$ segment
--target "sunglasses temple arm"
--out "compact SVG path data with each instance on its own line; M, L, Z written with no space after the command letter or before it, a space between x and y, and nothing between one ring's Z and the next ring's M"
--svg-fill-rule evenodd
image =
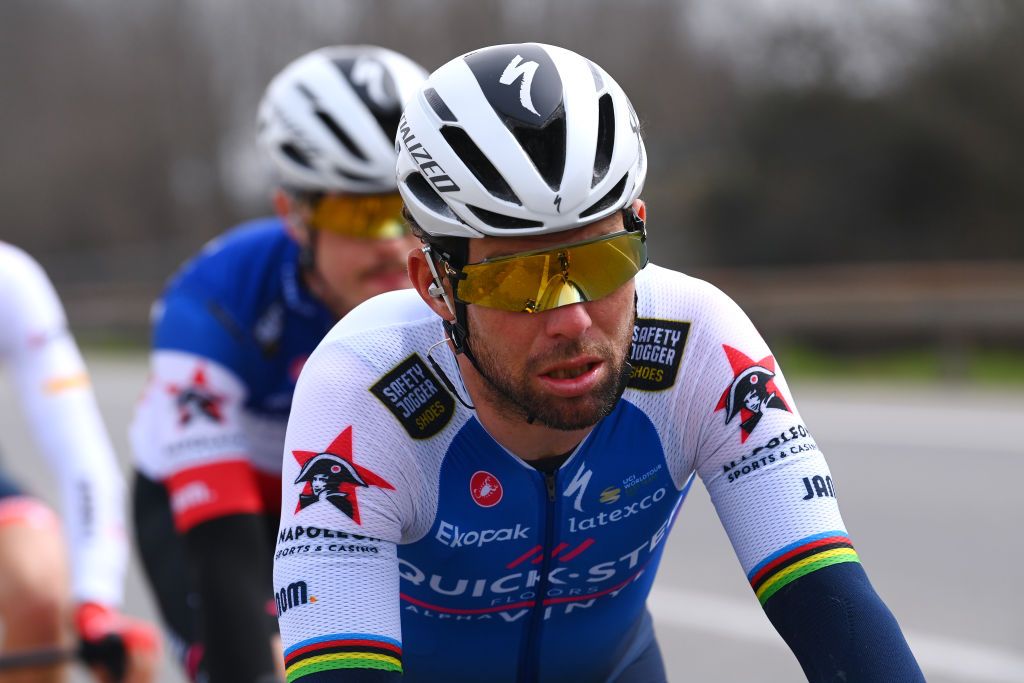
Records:
M420 248L426 258L427 264L433 279L433 284L428 287L428 293L431 297L438 298L442 298L452 315L456 315L455 308L444 287L433 260L432 251L430 245L426 245Z

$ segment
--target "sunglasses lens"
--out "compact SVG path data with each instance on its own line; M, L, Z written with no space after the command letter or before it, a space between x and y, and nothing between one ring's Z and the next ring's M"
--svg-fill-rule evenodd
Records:
M400 237L407 233L401 214L403 204L399 193L381 195L326 195L318 201L309 220L309 225L315 229L327 231L358 239L390 239Z
M463 302L504 310L522 312L540 312L567 305L599 299L610 294L634 277L647 263L646 243L639 232L623 232L588 242L558 247L545 251L510 256L468 265L462 269L463 278L457 281L456 298Z

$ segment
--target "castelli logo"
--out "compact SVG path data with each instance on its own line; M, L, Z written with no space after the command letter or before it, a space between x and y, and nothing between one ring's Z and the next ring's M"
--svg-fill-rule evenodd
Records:
M478 471L473 474L470 483L470 491L473 499L479 506L487 508L492 507L499 503L503 496L503 490L500 482L495 476L485 471Z

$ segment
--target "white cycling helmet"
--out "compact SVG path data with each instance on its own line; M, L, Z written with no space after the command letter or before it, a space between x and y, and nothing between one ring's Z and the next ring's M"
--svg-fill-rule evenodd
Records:
M270 82L259 108L257 135L280 174L281 185L298 190L358 193L388 193L397 189L394 174L395 154L393 141L403 105L414 93L427 75L424 69L406 57L388 49L370 46L339 46L319 49L292 62Z
M458 57L433 72L406 106L396 139L398 187L414 222L428 235L438 237L524 236L561 232L594 222L630 205L640 193L646 176L646 155L635 112L620 86L599 66L572 51L549 45L530 43L487 47Z

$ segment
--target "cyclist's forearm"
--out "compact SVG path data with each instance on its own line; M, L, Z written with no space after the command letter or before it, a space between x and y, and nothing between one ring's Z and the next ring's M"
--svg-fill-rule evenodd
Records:
M845 680L867 683L924 683L924 678L896 620L872 587L859 563L840 563L818 570L793 581L773 595L764 605L767 616L794 653L811 683Z

